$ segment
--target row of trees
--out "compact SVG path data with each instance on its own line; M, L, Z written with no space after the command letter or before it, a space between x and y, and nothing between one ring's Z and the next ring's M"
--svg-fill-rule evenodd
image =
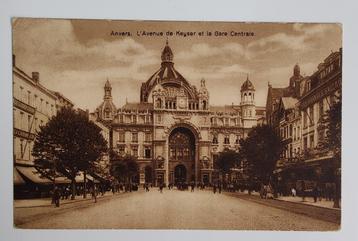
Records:
M284 145L281 137L277 134L273 128L267 125L255 126L248 134L248 138L240 140L240 147L239 151L225 149L219 156L216 162L216 167L224 174L230 173L233 168L240 166L243 161L245 165L245 170L250 179L257 178L258 181L262 183L268 183L276 166L277 161L284 149ZM323 117L321 123L321 128L325 130L325 137L318 145L319 149L331 151L333 154L333 168L335 171L335 182L338 189L341 185L340 181L341 159L341 116L342 106L341 99L339 96L338 99L335 103L331 104L330 108ZM334 207L339 207L340 193L337 190L334 202Z
M239 167L245 159L245 170L250 179L256 178L263 183L267 183L276 165L276 163L283 149L283 144L281 139L269 125L260 125L253 128L248 134L247 139L241 139L239 151L227 149L220 153L216 162L216 167L224 174L231 173L232 168Z
M109 151L107 147L107 142L103 137L100 129L96 124L89 120L88 116L71 108L62 108L59 112L48 121L46 125L41 126L34 143L32 154L34 157L35 166L42 176L54 180L54 186L57 177L65 177L71 180L72 192L71 198L75 199L76 178L81 171L84 175L84 196L86 196L86 174L99 174L100 176L106 173L105 167L100 164L102 157L108 153L111 163L110 170L110 174L120 182L125 183L130 183L132 179L138 172L139 168L135 157L128 155L121 157L114 151Z

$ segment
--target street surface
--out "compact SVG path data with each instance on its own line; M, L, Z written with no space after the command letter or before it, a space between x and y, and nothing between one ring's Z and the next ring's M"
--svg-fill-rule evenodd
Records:
M233 196L222 194L214 194L209 191L204 191L196 190L195 192L185 191L169 190L165 189L162 194L155 188L146 193L142 190L128 194L116 195L103 201L100 201L95 204L91 203L59 213L46 213L36 219L18 224L17 227L24 228L59 228L82 229L90 228L95 229L104 229L108 228L125 229L200 229L265 230L335 230L339 229L339 224L320 220L303 215L245 200ZM15 214L20 211L15 208Z

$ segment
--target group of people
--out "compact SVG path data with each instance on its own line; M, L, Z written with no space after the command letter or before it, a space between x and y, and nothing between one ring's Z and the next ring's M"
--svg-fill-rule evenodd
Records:
M55 207L60 207L60 200L67 200L71 195L71 191L72 193L70 186L55 186L53 191L52 194L52 199L51 203L55 205ZM86 189L88 194L89 193L94 201L95 202L97 202L97 196L100 189L100 191L101 195L104 195L105 191L104 187L100 185L100 188L95 184L91 184L93 185L89 185ZM76 187L75 192L77 196L82 195L84 192L84 187L80 193L79 188Z

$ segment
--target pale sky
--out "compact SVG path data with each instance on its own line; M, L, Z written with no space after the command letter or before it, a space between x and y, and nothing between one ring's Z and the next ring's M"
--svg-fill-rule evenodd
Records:
M113 100L118 109L124 104L127 98L128 102L139 102L141 83L147 81L151 75L159 69L161 61L160 56L166 40L167 36L137 36L137 31L175 32L167 38L174 54L174 66L190 83L199 87L200 80L204 77L209 92L211 105L240 104L240 87L248 75L256 89L256 105L265 106L268 81L275 87L284 87L288 85L295 63L300 65L302 75L310 75L315 71L319 63L333 51L338 51L342 45L341 26L337 24L290 24L202 22L122 21L96 20L29 19L15 19L13 23L13 52L16 56L16 65L30 75L34 71L40 72L40 82L49 89L61 92L78 107L92 111L102 102L104 93L103 88L107 78L111 81ZM200 31L217 31L236 32L247 31L255 33L253 37L223 36L197 36ZM176 31L191 31L197 34L192 37L176 36ZM112 31L131 32L132 36L111 36Z

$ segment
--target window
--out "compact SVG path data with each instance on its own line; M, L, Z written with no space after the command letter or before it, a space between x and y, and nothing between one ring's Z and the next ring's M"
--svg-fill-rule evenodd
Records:
M235 144L239 144L240 142L240 135L237 135L236 138Z
M23 126L24 126L23 121L24 123L24 116L23 118L24 114L23 112L20 112L20 129L24 129Z
M22 139L20 139L20 148L21 158L23 158L24 154L24 142L23 144L24 140Z
M31 115L28 115L27 123L28 125L28 132L32 131L31 130Z
M132 142L137 143L138 141L138 133L132 133Z
M119 132L118 141L121 142L125 142L125 133L123 132Z
M151 148L149 147L145 147L144 153L144 157L147 158L151 158Z
M216 135L214 135L213 138L212 143L214 144L218 144L218 139Z
M136 124L137 122L137 117L138 116L134 115L132 117L132 123Z
M123 145L119 145L118 148L118 154L122 156L125 154L125 146Z
M27 93L27 104L30 105L31 105L31 93L29 90Z
M207 108L207 103L204 99L203 104L203 110L206 110Z
M308 119L307 115L307 111L308 110L304 111L303 116L303 125L305 129L307 126L307 119Z
M162 100L161 99L157 99L156 104L157 109L158 108L162 108ZM166 106L167 108L167 104L166 102Z
M145 133L145 142L151 142L151 133Z
M308 142L307 137L304 137L304 150L307 150L308 146Z
M224 144L230 144L230 141L229 136L225 136L224 139Z
M34 126L36 133L38 129L38 119L39 118L35 117L34 122Z
M162 122L162 116L161 115L157 115L157 122L160 123Z
M138 147L137 146L133 146L132 149L132 156L133 156L137 157L138 155Z
M312 135L314 134L310 135L310 148L314 148L314 135Z
M299 141L300 137L300 126L298 126L297 129L297 138Z
M315 124L314 123L314 108L312 105L309 109L310 124L311 125Z
M175 158L176 154L175 156L176 152L175 154L175 148L171 147L170 150L170 158Z
M319 103L319 116L321 119L324 113L324 109L323 100L320 100Z

